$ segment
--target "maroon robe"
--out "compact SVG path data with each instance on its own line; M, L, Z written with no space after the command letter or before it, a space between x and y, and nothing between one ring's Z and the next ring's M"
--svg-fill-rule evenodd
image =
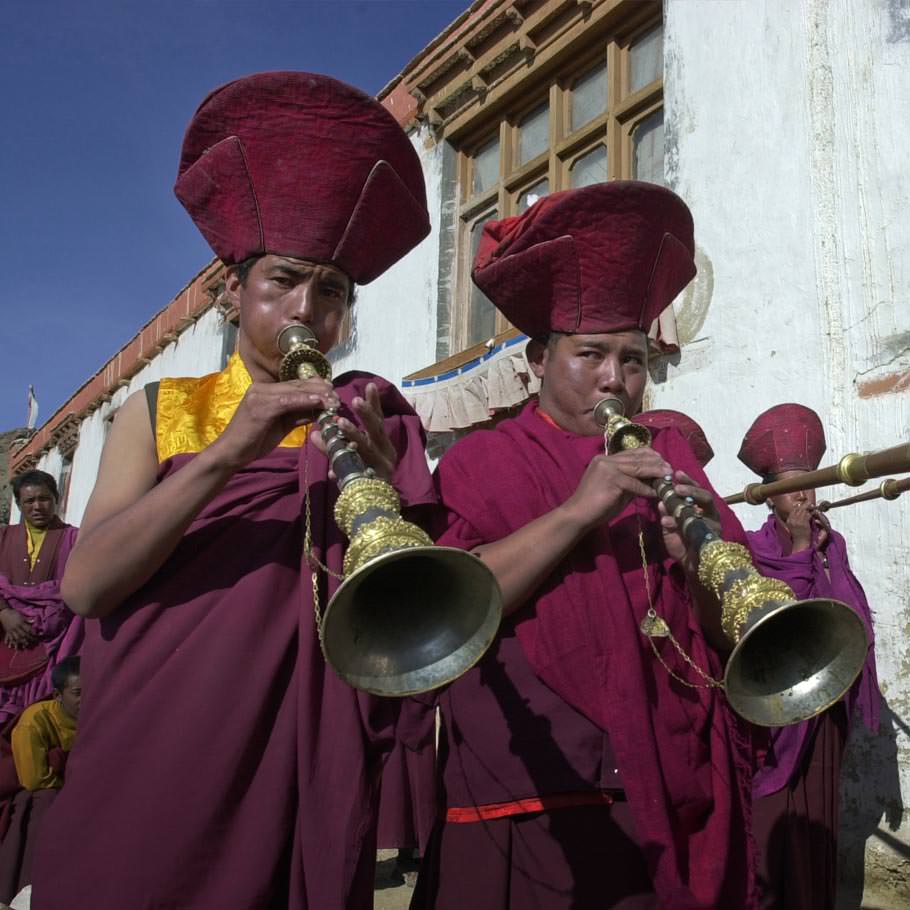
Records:
M849 605L861 616L868 635L869 648L863 671L843 700L816 718L797 724L768 731L765 756L754 782L755 837L758 854L758 884L762 907L790 910L823 910L834 905L837 885L837 850L840 770L850 724L856 714L873 733L878 727L881 694L878 687L874 653L872 615L862 587L850 569L844 538L832 529L822 555L816 548L818 530L813 528L813 546L794 554L788 536L778 528L777 519L771 514L761 529L747 535L761 573L787 582L800 599L831 597Z
M644 866L663 907L683 909L752 907L749 742L717 690L679 686L655 658L649 640L638 629L648 607L638 542L639 519L646 541L649 580L657 610L697 664L718 676L720 662L707 646L690 605L682 571L665 554L654 500L636 499L608 525L587 536L538 590L533 600L504 624L500 638L476 668L451 685L441 697L447 735L443 776L446 809L479 806L536 795L575 794L620 786L629 804L615 813L591 807L584 818L601 812L600 835L620 845L616 861L594 852L587 858L562 850L564 865L543 869L537 862L523 870L523 888L536 878L545 892L536 892L544 907L652 906L643 901L640 872ZM491 432L471 433L444 456L437 473L450 527L439 542L466 548L501 539L563 503L575 490L591 458L603 451L603 438L578 436L551 426L537 414L535 402ZM422 900L416 906L454 906L445 889L444 840L473 827L474 839L487 843L487 862L468 865L461 870L476 894L484 893L488 881L508 878L494 867L510 860L491 844L495 822L441 824L424 863ZM704 487L711 488L689 446L674 428L655 432L653 447ZM665 638L655 643L665 661L683 678L699 683ZM720 503L725 539L744 542L744 533L730 510ZM571 820L545 836L573 840ZM563 809L545 813L556 827ZM554 882L560 893L540 898ZM610 903L605 903L604 881L610 880ZM505 905L491 895L489 907Z
M168 560L148 583L105 620L89 624L82 671L85 694L78 739L67 767L67 781L38 845L32 903L34 910L185 907L194 909L354 910L371 906L375 852L375 804L382 759L391 748L400 701L370 697L347 686L324 663L316 632L310 567L303 561L304 465L308 461L314 544L318 558L340 574L346 544L331 515L338 488L328 479L326 458L310 442L300 449L280 448L242 469L197 516ZM335 383L345 415L355 420L348 404L373 380L379 385L387 430L400 456L394 482L407 507L435 501L418 419L392 385L365 374L346 374ZM181 454L160 465L162 480L195 457ZM340 583L320 572L321 607Z
M427 709L421 738L415 742L404 742L400 735L383 768L380 789L377 844L378 849L416 849L422 854L434 825L436 805L435 774L435 720L434 711Z
M48 655L48 662L41 672L23 682L0 686L0 726L32 704L53 692L51 673L54 666L66 657L79 653L82 642L84 626L82 619L74 616L60 598L59 585L68 557L76 541L78 529L55 517L48 528L34 566L30 566L25 523L0 527L0 596L11 606L32 622L32 628Z

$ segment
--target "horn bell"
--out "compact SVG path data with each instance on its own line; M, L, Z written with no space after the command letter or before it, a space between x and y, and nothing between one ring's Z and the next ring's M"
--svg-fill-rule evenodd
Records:
M728 661L724 680L727 698L733 710L750 722L762 726L786 726L812 718L841 699L861 672L868 652L868 642L864 623L854 610L840 601L819 598L795 602L778 603L766 610L756 610Z
M380 696L405 696L421 693L449 683L473 666L488 648L499 629L502 612L500 589L490 569L477 557L465 551L449 547L422 546L386 552L362 565L343 582L328 604L322 624L322 644L325 657L341 678L354 687Z

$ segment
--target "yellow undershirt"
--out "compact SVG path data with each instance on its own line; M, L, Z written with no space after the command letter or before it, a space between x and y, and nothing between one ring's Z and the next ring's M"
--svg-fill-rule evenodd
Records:
M248 372L239 355L234 353L223 371L201 377L161 379L158 392L156 423L156 444L159 463L177 454L198 453L217 439L229 423L252 381ZM306 440L309 426L302 426L295 429L280 442L279 447L300 447Z
M41 548L46 537L47 529L41 529L33 527L26 519L25 521L27 537L27 551L30 564L30 569L33 569L39 556Z

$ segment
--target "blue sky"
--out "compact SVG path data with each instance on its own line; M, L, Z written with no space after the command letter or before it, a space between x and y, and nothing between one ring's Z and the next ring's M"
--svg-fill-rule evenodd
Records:
M0 243L3 254L0 305L0 431L25 424L26 385L37 388L40 425L198 271L213 255L171 193L183 132L196 106L213 87L245 74L276 68L325 72L375 94L470 4L469 0L158 0L150 3L133 0L1 0L0 7L3 34L0 66L3 118L0 132Z

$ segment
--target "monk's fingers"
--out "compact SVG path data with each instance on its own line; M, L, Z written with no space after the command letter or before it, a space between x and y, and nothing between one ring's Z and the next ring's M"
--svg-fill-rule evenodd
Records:
M600 456L624 472L636 476L656 479L672 474L672 467L660 454L648 447L643 447L638 449L623 451L610 456Z
M366 419L364 429L359 428L352 422L344 418L339 418L338 424L344 434L363 454L384 461L395 462L395 449L387 435L382 420Z
M374 382L367 385L365 399L355 398L352 403L373 445L388 457L394 457L395 451L386 431L379 391Z
M325 454L326 448L324 440L321 433L318 429L313 429L308 435L308 437L312 442L319 452Z
M633 496L637 496L653 498L657 495L652 486L637 477L623 473L619 473L614 479L614 485L624 492Z

